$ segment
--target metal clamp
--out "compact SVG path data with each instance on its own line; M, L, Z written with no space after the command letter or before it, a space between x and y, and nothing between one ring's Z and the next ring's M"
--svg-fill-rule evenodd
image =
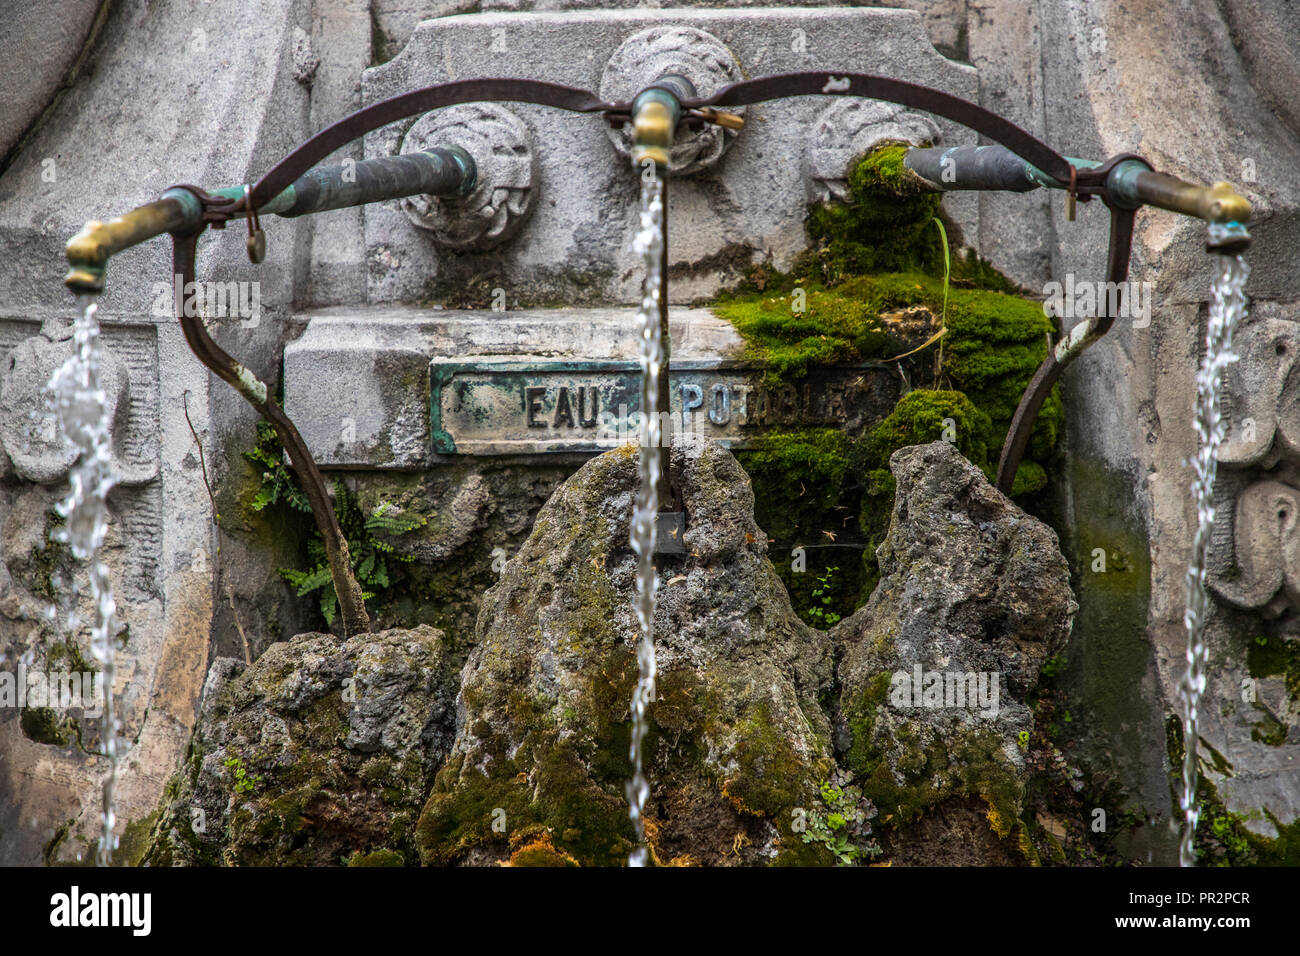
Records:
M265 234L261 228L256 207L252 205L250 200L251 188L248 184L244 186L244 202L248 212L247 218L249 233L246 243L246 249L249 260L256 265L260 263L265 259L266 245Z

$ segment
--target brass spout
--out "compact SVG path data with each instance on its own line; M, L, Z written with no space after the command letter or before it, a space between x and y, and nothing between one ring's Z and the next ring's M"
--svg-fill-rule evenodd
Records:
M188 231L197 227L202 218L202 208L197 198L187 190L171 189L158 200L142 205L119 217L106 222L90 221L66 243L66 256L71 267L64 280L65 286L77 293L102 293L104 286L106 265L111 255L165 233Z
M1137 182L1138 192L1145 202L1167 210L1193 216L1208 222L1245 222L1249 220L1252 210L1250 202L1238 193L1227 182L1217 182L1208 187L1188 183L1171 176L1154 172L1138 173Z
M1130 160L1117 164L1110 174L1109 185L1112 193L1127 205L1134 208L1142 204L1148 204L1162 209L1195 217L1210 223L1247 223L1252 215L1252 204L1227 182L1217 182L1208 187L1187 182L1171 175L1154 171L1140 161Z
M418 194L467 197L477 184L477 168L471 153L455 145L396 156L380 157L356 163L312 169L258 209L258 213L290 217ZM107 223L91 221L67 243L66 254L71 267L64 284L77 293L102 293L107 262L114 253L165 233L188 234L200 228L204 221L204 203L188 188L177 187L165 191L159 200L139 207ZM248 193L247 185L221 189L209 195L208 201L221 201L225 217L247 216L247 209L234 204Z
M656 99L643 104L634 114L634 132L631 158L634 165L639 166L648 161L663 169L668 167L676 122L671 109L666 103Z
M654 162L661 174L667 173L676 129L682 118L681 101L695 98L696 92L692 83L683 76L669 74L662 77L635 97L632 107L633 142L631 153L632 163L639 168L646 161Z

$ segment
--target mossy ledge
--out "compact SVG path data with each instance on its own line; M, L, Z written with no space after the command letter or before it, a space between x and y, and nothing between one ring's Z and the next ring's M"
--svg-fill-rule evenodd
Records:
M942 439L952 442L991 479L1017 403L1044 356L1055 327L1038 302L1020 297L1018 288L970 250L950 256L944 243L960 232L943 217L938 194L926 190L902 165L905 146L890 143L857 160L848 176L849 201L811 207L806 224L811 247L787 274L759 265L739 288L723 293L711 307L741 333L748 358L767 367L769 379L797 385L813 367L887 362L906 384L891 415L863 435L822 428L795 428L772 434L737 456L754 481L760 523L782 556L798 546L808 550L802 571L779 559L777 569L805 620L822 627L827 619L814 613L813 582L830 573L834 618L843 617L865 602L878 579L875 551L885 534L893 493L888 457L901 447ZM1043 406L1013 485L1012 496L1031 507L1045 489L1063 419L1059 393L1054 389Z

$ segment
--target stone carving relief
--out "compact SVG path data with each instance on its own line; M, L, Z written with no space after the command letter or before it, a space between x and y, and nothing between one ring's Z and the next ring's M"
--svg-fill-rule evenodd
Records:
M407 197L401 201L404 212L415 225L432 233L438 244L451 249L488 249L512 237L524 225L535 199L536 160L530 132L523 121L506 108L490 103L458 105L429 113L417 120L404 135L400 152L410 153L454 143L474 157L477 175L474 191L465 198L423 196Z
M817 116L812 130L810 154L810 174L815 200L822 202L848 200L847 173L852 162L881 144L893 141L915 144L937 144L941 138L938 126L929 117L883 101L838 98Z
M629 101L664 75L680 75L689 79L700 96L707 96L724 86L740 81L743 77L739 66L730 50L714 36L696 28L673 26L655 26L637 32L624 41L609 60L602 75L598 94L607 102ZM714 164L731 145L738 131L705 124L700 129L678 133L670 154L670 170L677 175L688 175ZM632 132L629 126L607 130L617 152L626 158L631 154ZM729 108L728 112L744 115L744 108Z
M54 411L47 401L47 385L55 373L73 354L72 327L68 323L46 322L38 332L12 344L4 340L21 334L22 324L10 324L0 339L0 443L6 464L0 466L0 477L10 473L25 481L48 484L64 480L77 457L77 448L61 429ZM156 439L153 435L157 418L156 384L152 364L152 331L145 330L147 342L123 329L119 348L105 348L101 373L113 438L114 469L120 485L144 485L158 475ZM142 383L133 402L133 373ZM142 366L134 371L129 364Z
M42 595L34 563L49 559L48 527L54 506L64 497L69 471L78 453L61 429L47 397L47 383L73 352L70 323L0 319L0 480L4 481L1 510L6 516L0 539L0 563L8 580L0 615L13 621L40 618L51 595ZM119 480L109 499L111 515L104 551L113 570L121 607L160 596L162 500L159 478L160 455L158 431L159 403L155 330L146 326L105 326L101 376L111 423L113 466Z
M1220 478L1216 492L1216 531L1212 549L1210 589L1224 604L1274 620L1300 612L1300 538L1296 534L1300 508L1300 369L1300 323L1271 316L1278 306L1262 303L1235 336L1238 359L1225 373L1224 413L1229 429L1219 456Z

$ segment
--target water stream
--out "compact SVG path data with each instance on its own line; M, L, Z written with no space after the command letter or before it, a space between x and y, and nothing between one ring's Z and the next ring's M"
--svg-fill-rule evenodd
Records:
M1233 351L1233 332L1246 312L1244 286L1250 270L1240 255L1216 255L1204 355L1197 377L1195 424L1199 445L1193 464L1194 477L1192 491L1196 506L1198 522L1193 541L1193 556L1187 572L1187 602L1184 621L1187 632L1186 671L1177 688L1183 709L1183 791L1180 802L1185 820L1180 842L1180 865L1195 865L1194 837L1201 809L1196 798L1198 779L1198 733L1200 700L1205 689L1208 654L1205 637L1209 599L1206 589L1206 568L1215 515L1213 493L1219 449L1225 437L1226 423L1221 416L1221 389L1223 369L1238 358Z
M106 567L98 554L107 529L107 496L115 481L111 461L111 440L106 398L99 379L103 352L94 296L83 295L78 298L79 311L74 327L74 354L52 377L49 384L55 410L64 435L79 449L79 456L69 474L69 494L56 508L66 523L54 533L55 539L67 544L76 559L86 563L95 613L91 626L93 655L101 665L104 696L101 737L109 767L103 786L102 828L96 856L96 865L109 866L115 846L115 793L118 771L118 729L113 694L115 674L115 652L113 626L116 609ZM75 634L80 625L74 599L67 623L69 632Z
M631 703L633 722L630 750L633 775L626 788L631 818L639 844L629 857L629 866L642 867L648 860L643 812L650 786L644 773L642 745L646 729L648 704L654 699L656 670L653 623L656 601L657 580L653 560L659 502L658 486L663 450L658 397L664 354L659 313L662 286L661 259L663 240L663 188L650 163L641 178L640 223L632 248L642 257L645 276L640 306L636 317L642 378L641 400L642 422L638 460L638 481L631 528L631 545L637 559L635 611L640 631L637 654L639 675Z

